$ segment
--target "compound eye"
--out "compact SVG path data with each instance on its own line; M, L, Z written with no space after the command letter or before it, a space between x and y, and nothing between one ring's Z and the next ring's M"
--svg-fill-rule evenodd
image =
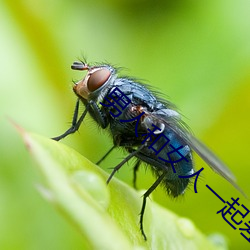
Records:
M92 92L96 90L102 86L108 79L110 76L111 72L107 69L104 68L96 71L91 74L90 75L88 80L87 85L89 91Z

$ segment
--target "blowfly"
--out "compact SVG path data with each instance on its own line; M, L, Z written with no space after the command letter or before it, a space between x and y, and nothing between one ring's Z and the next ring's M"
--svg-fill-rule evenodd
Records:
M71 68L74 70L82 70L87 72L86 76L73 86L73 90L78 98L76 104L71 127L63 134L52 139L58 141L78 130L87 113L89 113L96 123L103 129L108 129L113 139L113 146L98 163L100 163L111 151L117 147L121 147L125 148L128 154L122 162L115 167L107 181L108 184L115 173L127 162L132 158L136 158L136 162L134 166L134 186L136 179L136 172L142 163L148 165L156 177L156 181L152 185L143 195L143 201L140 216L140 229L145 240L146 240L146 235L143 228L143 217L146 205L146 199L154 190L159 184L163 185L167 193L172 197L176 197L184 193L195 171L192 156L192 151L194 151L215 171L227 180L235 187L240 190L231 171L203 144L190 133L173 104L161 98L157 97L157 94L150 90L148 86L137 81L132 78L118 76L118 70L108 64L90 66L86 62L74 62ZM86 107L83 113L79 115L79 106L81 102Z

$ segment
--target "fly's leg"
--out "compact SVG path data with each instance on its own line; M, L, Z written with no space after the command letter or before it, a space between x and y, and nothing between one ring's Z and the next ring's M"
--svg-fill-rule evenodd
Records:
M145 145L141 145L137 150L135 150L131 153L119 164L114 168L107 181L107 185L108 184L116 172L127 162L133 157L141 150L145 147Z
M143 197L143 201L141 210L140 215L140 229L142 234L144 238L144 240L147 240L147 238L143 228L143 218L146 206L146 200L149 195L153 192L162 181L166 175L166 172L165 172L161 175L160 175L150 188L144 193Z
M136 186L137 172L141 163L140 159L139 161L138 159L133 169L133 186L136 190L137 189Z
M136 140L136 138L132 137L134 138L126 138L126 140L122 139L120 142L120 138L119 138L114 141L114 145L100 160L96 163L97 165L101 163L115 148L115 147L119 146L128 147L129 154L135 151L136 150L131 149L130 151L130 147L134 145L136 146L141 144L141 140ZM134 180L135 178L136 180L135 173L138 170L139 166L137 167L136 168L137 162L134 168ZM94 106L91 102L91 107ZM104 128L108 125L106 123ZM98 105L97 108L99 109ZM100 116L99 114L98 118ZM96 110L95 113L97 110L96 108ZM101 111L100 112L101 114Z
M94 116L97 122L103 129L107 127L108 124L107 119L104 113L102 113L102 112L96 103L92 100L89 101L90 108L91 106L90 112L93 113Z
M58 141L72 133L76 132L79 128L87 113L88 112L90 112L94 114L98 123L100 124L102 128L106 128L108 124L106 118L96 103L92 101L90 101L86 107L85 111L83 112L78 121L76 120L78 119L79 107L80 100L78 98L75 108L72 123L71 127L64 133L61 135L57 137L51 138L54 140Z
M95 164L98 165L111 153L116 146L114 145L101 159Z
M52 138L54 140L58 141L62 139L70 134L71 134L77 131L79 128L82 122L88 111L88 105L85 110L82 114L78 121L77 122L78 117L79 107L79 98L76 103L71 127L64 133L62 135Z
M126 140L118 138L119 139L114 140L114 144L102 158L97 162L96 163L97 165L101 163L115 148L119 146L121 147L125 147L128 151L130 153L137 151L131 148L133 146L137 146L141 144L141 140L135 140L137 139L133 137L129 138L131 137L127 138L126 139ZM137 163L136 163L134 171L134 176L135 174L139 167L140 166L136 167Z

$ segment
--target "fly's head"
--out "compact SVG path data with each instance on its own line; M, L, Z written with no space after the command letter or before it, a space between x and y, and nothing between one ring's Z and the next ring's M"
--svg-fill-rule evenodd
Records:
M81 62L74 62L71 67L72 69L77 70L84 70L88 71L85 77L74 85L73 89L76 95L82 99L88 100L99 96L101 91L103 91L105 87L112 83L115 77L116 77L116 73L114 68L108 65L93 66L89 66L88 64Z

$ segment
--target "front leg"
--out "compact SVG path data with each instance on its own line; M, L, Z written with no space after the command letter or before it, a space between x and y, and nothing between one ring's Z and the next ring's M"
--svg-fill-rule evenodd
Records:
M82 114L78 121L77 122L78 117L79 107L79 98L76 103L71 127L64 133L62 135L52 138L54 140L58 141L64 138L70 134L75 133L79 128L87 113L89 108L89 105L87 105L85 110Z

